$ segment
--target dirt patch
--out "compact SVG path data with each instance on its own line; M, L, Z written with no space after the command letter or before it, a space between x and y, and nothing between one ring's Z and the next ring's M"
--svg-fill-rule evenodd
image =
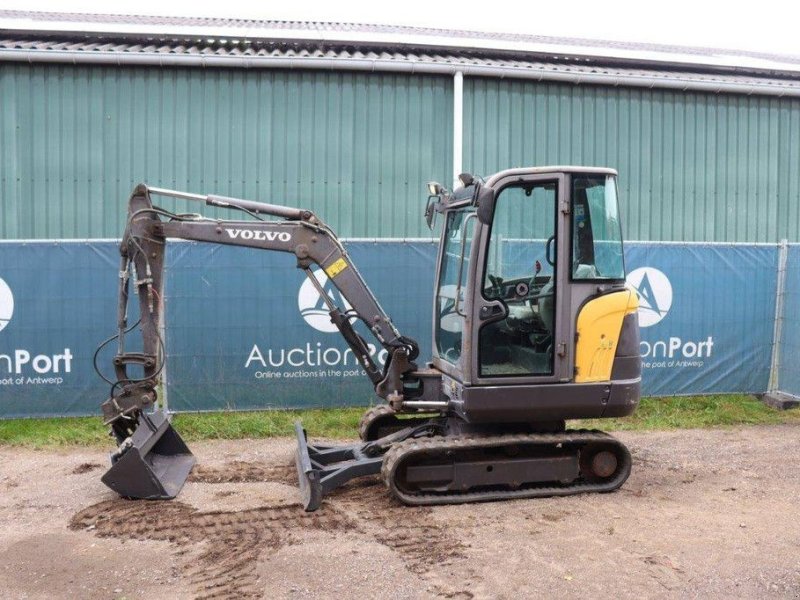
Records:
M266 481L289 484L294 484L297 479L296 471L294 465L286 465L270 466L258 463L239 461L230 461L221 466L196 465L192 471L187 481L197 483L217 484L222 483L255 482L262 482Z
M102 468L102 464L91 462L85 462L72 469L71 473L75 475L79 475L91 472Z
M168 595L175 598L359 598L460 599L539 597L577 598L612 595L619 598L714 597L800 597L800 534L796 498L800 491L800 471L794 468L800 425L722 430L618 434L635 456L632 477L618 493L414 509L395 502L375 477L354 482L328 497L317 513L304 513L298 505L294 467L289 465L293 440L207 442L192 445L199 463L177 502L134 502L119 500L99 482L104 452L46 452L0 447L0 597L142 598Z
M133 502L120 499L106 500L78 512L70 521L70 529L89 531L99 536L128 540L169 541L182 556L201 544L204 549L192 558L193 565L185 573L198 598L239 597L244 598L261 597L255 568L265 553L273 553L285 546L298 543L303 532L311 530L331 535L350 533L388 547L401 557L410 572L421 575L464 556L464 545L443 525L432 520L431 509L406 507L387 496L385 487L376 477L355 482L330 496L336 503L314 513L305 513L296 504L258 507L254 509L233 511L200 511L181 502ZM295 467L269 466L232 460L227 465L197 469L190 480L195 483L288 482L296 483ZM456 598L462 591L443 587L442 596ZM236 494L233 489L215 492L215 498L227 498Z
M305 529L333 532L353 530L356 526L351 519L334 509L312 513L298 511L296 506L271 506L258 509L233 512L201 512L181 502L136 502L114 499L95 504L77 513L70 522L70 529L92 531L99 536L126 539L169 541L181 555L201 545L202 549L195 555L185 574L199 598L258 598L263 594L257 584L256 565L262 551L274 551L283 546L294 542L296 534Z
M464 557L465 546L448 526L434 518L434 509L427 507L408 507L389 496L386 488L378 478L368 478L354 483L329 497L357 520L368 534L374 536L374 540L387 546L401 555L410 571L422 575Z

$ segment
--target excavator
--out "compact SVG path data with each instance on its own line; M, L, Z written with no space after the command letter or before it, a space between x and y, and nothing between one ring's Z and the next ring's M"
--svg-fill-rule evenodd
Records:
M166 354L162 331L165 246L170 237L289 253L327 304L330 317L382 400L362 416L357 443L338 445L312 443L299 421L295 426L297 445L295 456L302 508L310 512L320 507L325 496L356 477L380 476L393 496L407 505L431 505L616 491L631 473L631 453L618 439L597 430L567 430L566 420L627 416L634 412L640 400L641 366L636 292L626 286L615 169L567 166L507 169L485 179L463 173L454 191L431 181L424 215L431 229L438 218L442 223L433 295L432 358L420 368L418 342L401 333L384 311L333 230L310 210L215 195L202 195L138 185L130 197L121 250L117 333L98 348L117 341L110 392L101 409L117 445L102 481L125 498L172 499L179 493L196 460L157 401ZM239 221L168 211L153 204L153 196L167 196L245 213ZM340 307L322 288L314 270L321 269L348 304ZM141 332L140 351L128 347L125 337L136 327ZM138 302L138 320L129 326L128 305ZM367 337L374 337L386 353L370 353Z

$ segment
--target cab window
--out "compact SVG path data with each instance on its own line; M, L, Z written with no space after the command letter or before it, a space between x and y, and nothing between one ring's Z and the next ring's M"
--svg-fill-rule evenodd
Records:
M616 183L615 176L573 176L572 234L572 265L571 272L573 280L615 280L624 279L624 266L621 230L618 208Z
M461 355L464 325L464 307L467 290L467 280L474 227L475 207L465 209L448 211L443 238L443 250L441 254L440 272L436 295L435 338L436 349L439 356L454 365L458 365Z

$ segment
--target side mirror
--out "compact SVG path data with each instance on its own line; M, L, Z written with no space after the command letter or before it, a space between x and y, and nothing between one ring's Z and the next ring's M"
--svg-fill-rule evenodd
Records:
M482 186L481 185L477 191L477 196L476 200L478 208L477 209L477 214L479 221L483 224L489 225L492 221L496 198L493 189Z
M429 195L427 201L425 212L425 217L427 225L432 231L435 223L435 213L434 206L435 202L432 202L433 199L438 198L438 196Z
M435 223L436 204L438 203L445 189L442 185L437 182L427 182L428 196L425 211L425 216L426 222L430 230L432 230Z

